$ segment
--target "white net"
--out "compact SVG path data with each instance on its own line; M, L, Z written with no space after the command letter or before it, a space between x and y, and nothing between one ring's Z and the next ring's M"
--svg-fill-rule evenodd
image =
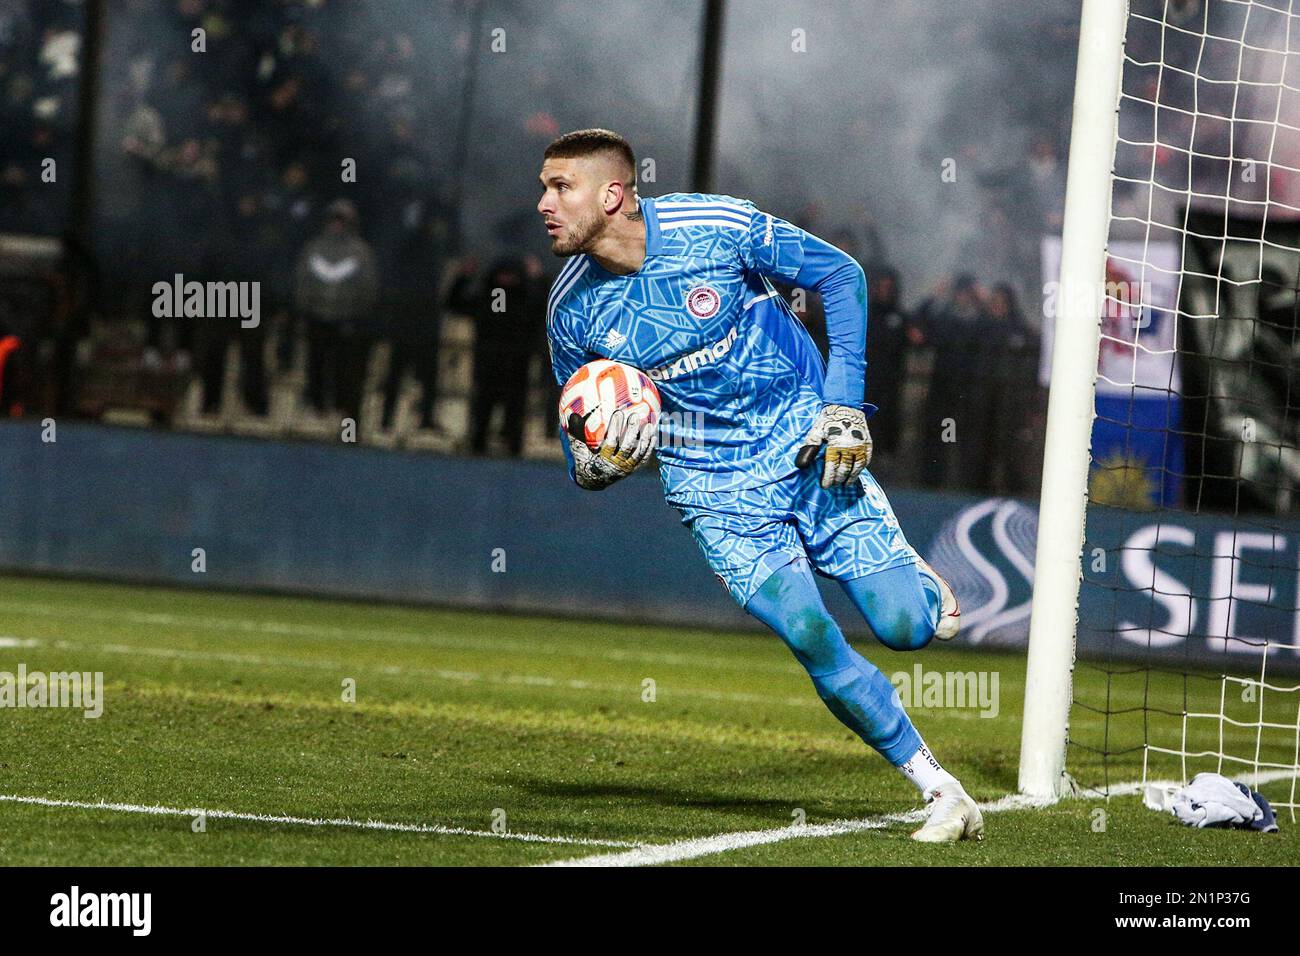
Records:
M1220 677L1217 707L1204 712L1183 713L1181 736L1168 747L1149 741L1143 752L1142 785L1150 785L1160 776L1153 772L1153 764L1163 764L1162 756L1177 759L1180 771L1172 783L1185 784L1197 773L1212 766L1215 772L1243 781L1256 788L1280 782L1283 787L1268 787L1274 812L1288 811L1292 822L1296 821L1298 779L1296 769L1300 759L1300 685L1273 685L1262 678L1244 678L1225 674ZM1295 711L1295 720L1289 723L1270 720L1265 717L1265 698L1277 694L1287 695L1274 710ZM1208 740L1208 749L1195 749L1197 740ZM1238 700L1247 705L1245 713L1236 714ZM1289 741L1291 745L1289 754L1285 745ZM1253 734L1254 747L1248 745Z
M1252 783L1294 818L1300 735L1300 686L1286 678L1300 666L1300 525L1295 494L1300 469L1300 382L1295 382L1300 286L1300 56L1300 19L1291 0L1134 0L1130 5L1119 108L1079 642L1068 761L1079 783L1106 791L1134 778L1182 781L1208 769Z

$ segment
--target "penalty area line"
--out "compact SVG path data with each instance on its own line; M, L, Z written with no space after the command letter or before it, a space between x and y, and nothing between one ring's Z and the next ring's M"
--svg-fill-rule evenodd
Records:
M616 848L635 848L641 845L634 842L544 835L530 833L498 832L432 824L399 823L373 820L355 820L348 818L317 818L240 812L216 809L172 807L123 803L74 801L0 793L0 803L11 803L56 808L69 808L164 816L199 817L265 823L325 827L338 827L378 831L478 837L525 842Z

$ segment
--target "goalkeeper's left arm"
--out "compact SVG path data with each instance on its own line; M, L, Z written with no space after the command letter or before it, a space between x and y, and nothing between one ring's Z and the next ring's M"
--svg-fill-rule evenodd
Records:
M849 484L856 480L871 459L872 443L866 419L876 408L864 402L866 361L867 285L864 270L851 256L829 243L785 221L755 210L741 251L746 265L764 274L779 277L799 287L820 293L826 318L829 352L823 391L825 405L806 437L796 461L798 468L810 466L824 444L826 451L821 482L824 487Z

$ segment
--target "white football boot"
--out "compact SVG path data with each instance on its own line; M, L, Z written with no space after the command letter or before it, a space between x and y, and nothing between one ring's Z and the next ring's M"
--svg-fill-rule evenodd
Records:
M954 842L964 839L982 840L984 828L982 815L977 805L966 793L959 782L952 780L935 787L926 795L932 805L926 823L911 835L914 840L933 843Z
M938 640L950 640L956 636L960 627L960 607L957 597L948 583L925 561L918 554L917 561L918 567L933 577L939 584L941 595L941 614L934 636Z

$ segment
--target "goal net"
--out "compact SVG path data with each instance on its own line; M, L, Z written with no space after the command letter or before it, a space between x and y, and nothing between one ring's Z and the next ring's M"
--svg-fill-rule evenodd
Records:
M1300 748L1300 376L1296 375L1300 328L1300 15L1292 0L1130 0L1125 18L1102 274L1101 317L1073 676L1064 763L1076 789L1109 796L1157 783L1185 783L1200 771L1216 771L1264 792L1281 818L1296 818Z

